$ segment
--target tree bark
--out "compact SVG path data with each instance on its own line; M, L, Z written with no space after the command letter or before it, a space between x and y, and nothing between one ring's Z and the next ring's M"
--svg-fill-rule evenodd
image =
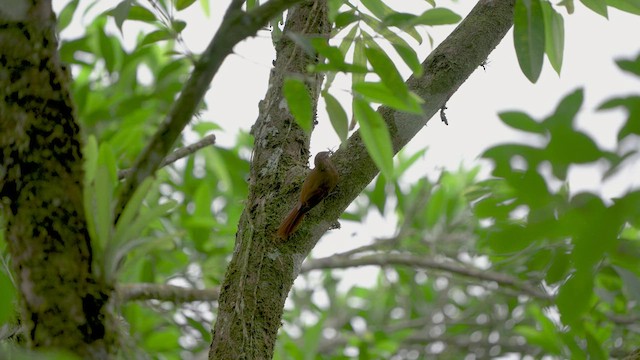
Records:
M0 12L0 88L3 96L0 102L0 205L6 239L18 290L21 295L21 319L30 346L36 348L53 348L70 350L83 358L107 358L115 348L112 344L117 336L111 327L111 316L106 307L111 291L92 271L92 252L83 205L83 177L80 129L76 121L68 87L70 76L61 65L57 53L57 41L55 33L55 18L49 1L24 2L24 7L17 6L9 15Z
M314 62L285 37L288 31L322 36L328 34L324 21L316 23L317 29L302 26L301 22L308 23L319 16L317 5L325 1L304 3L290 12L285 28L285 33L277 48L277 58L265 99L260 102L260 115L252 130L255 140L248 200L239 225L234 252L221 289L218 311L210 354L210 359L267 359L272 357L275 340L280 323L285 299L306 257L322 235L332 226L343 211L378 173L357 132L348 139L347 146L337 151L332 159L342 177L334 194L309 213L300 229L287 241L282 243L277 240L276 229L282 218L292 206L307 169L305 165L309 156L308 144L309 138L294 122L283 101L282 80L286 74L304 74L306 65ZM382 106L378 111L383 115L391 134L395 153L405 146L481 63L498 44L512 25L514 0L481 0L466 18L441 45L436 48L423 63L424 75L420 78L411 77L407 82L408 86L424 100L423 108L425 115L421 116L398 112ZM321 78L304 75L311 90L314 105L316 105Z
M287 76L295 76L304 80L311 95L315 113L323 75L306 73L307 66L317 63L316 56L306 52L295 44L290 35L321 37L328 39L331 31L328 20L326 0L303 1L289 10L283 34L276 47L277 57L269 81L269 89L264 100L260 102L259 117L252 129L255 141L250 173L249 194L236 237L234 255L228 268L220 294L218 315L209 357L213 359L272 359L277 332L288 292L296 276L291 270L297 261L294 252L281 250L282 243L276 238L276 230L282 218L290 208L305 174L309 151L310 134L305 133L295 122L287 107L282 91L284 81ZM288 201L282 201L283 195Z

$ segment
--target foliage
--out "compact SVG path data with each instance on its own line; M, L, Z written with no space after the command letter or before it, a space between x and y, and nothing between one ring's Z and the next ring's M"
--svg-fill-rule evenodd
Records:
M631 156L620 143L615 151L602 150L588 135L575 128L574 121L583 99L583 90L578 90L565 97L551 115L540 121L518 111L499 114L504 123L520 131L536 134L539 139L535 144L502 144L487 150L483 156L494 162L493 179L476 180L477 169L470 171L444 172L435 184L424 178L405 189L397 180L388 185L381 175L364 195L370 201L352 213L366 214L372 206L384 215L395 209L386 204L395 197L399 233L391 239L379 239L371 245L331 257L333 267L384 264L372 289L354 285L345 293L338 290L340 282L348 279L348 272L341 276L330 270L305 275L305 286L294 290L291 297L296 306L287 316L287 335L283 335L276 359L302 358L295 349L304 344L306 358L344 358L357 355L361 358L422 357L428 354L444 359L458 359L472 353L479 357L493 357L510 352L537 356L551 355L563 358L609 358L629 353L640 340L634 321L640 314L638 307L640 238L638 234L640 194L637 189L610 201L588 192L572 193L565 181L569 168L584 164L608 163L605 180L620 170L620 165ZM600 108L624 107L630 114L619 133L620 141L638 134L638 97L607 99ZM401 155L395 168L406 169L416 160ZM633 61L618 61L623 69L638 69L639 57ZM320 306L312 300L319 297L328 298L328 304ZM318 344L317 327L323 327L324 339ZM564 183L554 190L548 183ZM403 258L390 256L389 249Z
M328 259L311 259L303 270L304 284L293 289L275 359L351 358L408 358L422 356L457 359L471 353L479 357L493 357L510 352L537 356L550 355L563 358L603 358L628 353L640 340L632 319L638 319L640 295L640 212L640 192L636 189L612 201L593 193L572 193L565 181L572 167L587 164L607 164L605 179L615 174L635 152L626 152L623 142L640 134L640 95L605 100L600 109L624 108L629 115L618 135L618 147L612 151L600 148L593 139L573 126L584 96L580 89L565 97L551 115L539 121L522 112L501 113L499 118L510 127L537 136L538 144L499 144L483 154L494 163L493 179L478 180L479 168L444 171L436 182L425 177L407 184L402 177L426 152L400 153L394 163L390 134L375 106L379 104L408 113L421 114L421 99L410 91L392 59L400 59L419 77L423 70L414 44L424 42L422 27L456 23L462 18L448 9L434 7L417 14L399 13L380 0L362 0L359 6L339 0L328 1L336 35L334 40L292 37L296 43L324 60L310 70L328 73L322 93L331 123L343 142L349 134L349 112L359 125L363 139L381 174L342 219L362 221L372 210L398 219L396 236ZM185 49L180 33L189 25L174 14L195 4L194 0L170 2L159 0L148 7L135 1L125 1L90 20L82 37L62 40L59 54L75 75L72 91L85 136L86 179L85 200L98 272L117 283L168 283L193 288L214 288L221 284L245 199L252 138L242 133L233 148L209 147L160 171L154 180L143 183L121 215L114 212L120 172L130 167L171 106L197 56ZM132 334L123 355L177 358L207 352L215 307L204 301L182 304L166 299L121 304L124 331ZM545 53L556 72L561 72L565 25L557 7L545 0L516 0L514 44L523 73L534 83L540 74ZM304 81L291 76L284 91L292 114L303 129L311 129L313 108ZM380 266L374 286L340 286L348 275L334 269L366 265ZM352 77L352 109L345 109L332 93L332 81L340 71ZM224 128L209 119L197 119L177 148ZM119 35L105 30L110 23L121 32L127 21L146 24L129 51ZM12 302L16 294L6 264L11 259L4 254L0 283L2 304ZM607 4L631 11L636 1L581 1L589 8L606 17ZM75 19L79 1L73 0L59 14L60 32ZM639 76L640 58L617 62L622 69ZM1 323L13 317L11 308L0 309ZM272 20L274 41L280 36L279 19ZM258 5L258 1L247 1L248 10ZM562 1L570 13L574 2ZM208 1L200 1L203 11L208 12ZM125 219L112 227L115 216ZM554 189L552 181L564 184Z

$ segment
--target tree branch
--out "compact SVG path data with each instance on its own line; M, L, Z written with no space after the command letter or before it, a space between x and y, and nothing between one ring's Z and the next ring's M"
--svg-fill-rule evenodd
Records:
M164 284L137 283L139 284L122 284L118 286L116 290L118 299L123 302L133 301L152 300L169 301L175 303L179 303L201 301L217 301L219 294L219 288L197 289Z
M215 135L211 134L204 137L200 140L195 143L189 145L178 149L163 159L159 166L159 169L171 164L182 158L186 157L207 146L214 144L216 139ZM122 179L128 176L133 172L133 168L118 170L118 179Z
M319 259L315 259L309 260L303 264L301 271L306 272L311 270L347 268L374 265L383 267L400 265L405 266L442 271L485 281L494 281L500 285L517 289L523 293L542 300L551 300L553 297L535 286L505 274L480 269L467 266L463 266L452 262L447 262L416 256L410 254L388 253L379 253L377 254L369 255L353 258L336 255Z
M132 195L140 184L157 170L186 125L190 121L207 90L211 82L224 60L232 51L234 46L248 37L255 35L260 28L265 25L268 20L301 0L272 0L248 12L243 11L237 6L243 2L235 0L229 7L218 30L199 60L194 64L194 68L181 93L166 118L136 161L121 190L116 211L116 221Z
M464 266L451 262L445 262L416 256L408 254L379 253L371 255L367 255L356 258L351 258L340 254L318 259L310 259L302 265L301 273L307 273L313 270L330 269L341 269L364 266L405 266L416 268L435 270L485 281L493 281L502 286L506 286L517 290L525 294L544 301L551 300L553 296L530 284L505 274ZM199 289L187 288L163 284L124 284L117 287L118 296L122 301L143 300L157 300L179 302L202 301L217 301L219 294L219 288Z
M496 346L500 346L501 350L500 354L514 353L527 354L535 354L541 350L528 344L519 344L516 337L500 338L494 342L489 342L487 338L479 341L471 341L467 333L461 336L451 335L446 332L438 336L433 336L424 330L423 332L416 332L401 341L401 348L404 349L414 348L422 354L426 351L425 347L436 342L442 342L456 350L460 353L466 350L470 353L478 349L485 349L488 354L490 348ZM349 344L349 337L343 336L338 336L332 339L321 339L318 351L320 354L327 355L334 354L335 349L343 347ZM389 329L382 329L383 332L394 333L403 329L398 329L394 332ZM437 355L433 353L426 353L429 355Z

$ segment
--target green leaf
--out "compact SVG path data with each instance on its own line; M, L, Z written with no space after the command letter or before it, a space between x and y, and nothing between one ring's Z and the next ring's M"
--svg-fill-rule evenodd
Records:
M135 217L139 212L144 200L153 184L154 180L153 178L147 178L136 190L127 203L120 216L116 225L115 233L113 238L115 243L120 243L130 239L124 237L123 235L130 226Z
M422 114L422 109L420 105L422 101L418 96L412 93L408 93L405 95L395 93L390 90L383 84L378 82L374 83L370 82L362 82L353 86L353 89L371 101L385 105L401 111L416 114Z
M78 6L79 0L72 0L61 10L58 16L58 20L57 25L58 32L62 32L71 22L74 14Z
M156 21L156 17L151 11L144 7L137 5L133 5L130 9L128 16L128 19L131 20L140 21L150 23Z
M153 350L153 353L159 353L164 350L173 350L180 347L178 341L181 335L177 327L169 327L161 330L157 329L147 334L144 338L144 346L149 349Z
M589 327L585 329L585 333L587 342L587 351L590 360L606 360L610 359L608 352L604 350L603 345L603 341L598 339L595 335L599 332L602 332L594 329L593 326L589 326ZM608 340L609 336L605 339Z
M566 325L580 327L579 321L581 316L588 310L590 301L593 294L593 275L587 272L583 271L575 273L566 283L561 286L556 300L556 304L560 313L562 322Z
M361 0L361 3L374 15L379 19L383 19L389 15L390 15L396 12L385 4L385 3L380 0Z
M173 39L173 35L169 31L165 29L160 29L162 30L157 30L150 33L144 36L144 37L140 43L140 47L161 41Z
M15 316L14 307L14 303L16 296L16 290L8 275L4 271L0 270L0 304L3 304L0 307L0 323L5 324Z
M429 199L429 201L425 209L426 214L425 219L425 225L429 228L433 228L433 227L441 217L445 216L445 209L447 198L447 191L441 186L434 190Z
M424 156L427 150L426 149L422 149L417 151L408 158L405 158L405 151L401 151L399 154L398 163L396 169L396 173L399 176L403 174L417 161Z
M146 211L143 215L137 216L129 228L126 228L122 239L127 238L130 240L120 242L114 241L108 244L104 252L104 264L106 277L111 280L116 276L119 269L127 255L140 246L147 244L154 243L155 247L158 247L170 240L170 236L158 238L147 236L140 236L145 227L147 227L155 220L166 213L176 205L176 201L169 201L169 202L157 205Z
M532 83L535 83L539 77L542 69L545 46L544 19L540 0L516 0L514 12L514 42L516 53L520 67L523 72Z
M203 122L196 122L191 128L201 136L205 136L206 133L218 130L222 130L221 126L213 122L205 121L201 121Z
M287 34L287 36L292 37L296 43L310 55L315 55L316 52L323 56L332 64L338 66L345 64L344 59L344 55L339 48L330 45L326 39L322 38L313 38L308 41L306 37L295 34Z
M504 112L499 114L499 118L507 125L511 127L522 131L540 134L545 134L545 129L541 124L537 122L525 113L521 112Z
M353 44L355 40L358 28L357 26L353 26L350 30L345 36L338 47L343 57L346 56L346 55Z
M423 68L421 63L414 49L409 46L400 45L395 43L393 46L396 51L401 57L409 67L412 71L414 76L418 77L422 76L423 72Z
M114 72L116 65L117 59L114 46L109 37L101 28L98 32L98 37L100 49L100 54L103 58L105 62L105 66L110 73Z
M355 118L360 125L360 133L366 147L374 162L387 179L394 179L393 168L393 152L391 140L386 124L380 114L372 109L366 101L356 98L354 101L354 114Z
M122 26L124 22L128 18L130 10L132 6L132 2L128 0L124 0L119 4L111 11L111 15L112 15L115 21L116 25L122 35Z
M171 200L161 204L154 206L143 213L138 215L132 223L130 227L125 234L125 236L128 240L132 239L142 233L143 230L151 224L151 222L156 220L161 217L165 215L177 205L176 201Z
M192 5L197 0L176 0L175 2L175 6L178 11L184 10L185 9Z
M210 1L208 0L200 0L200 4L203 11L206 17L209 18L210 16Z
M519 325L514 328L515 332L524 336L528 342L539 346L549 353L559 355L562 350L562 341L558 338L556 328L549 318L545 315L539 307L534 305L527 306L527 312L531 317L535 319L540 328L536 328L525 325Z
M116 161L112 150L108 143L102 143L99 148L98 161L93 192L90 194L95 203L90 202L84 205L90 205L89 214L93 214L93 224L97 238L98 248L105 249L111 238L113 227L113 196L115 187L117 183L116 170Z
M90 184L94 179L96 174L98 163L98 146L97 141L95 135L91 134L88 138L83 149L84 161L85 181L85 185Z
M311 97L308 92L308 90L304 82L296 78L290 77L284 80L283 93L286 99L291 113L298 124L304 131L308 132L312 129L313 113Z
M619 141L633 134L640 135L640 96L630 96L625 98L614 98L607 101L599 106L598 110L611 109L618 107L623 107L628 114L628 116L625 122L618 132L617 139Z
M112 209L112 200L113 184L110 180L107 169L102 165L100 165L97 170L95 184L95 208L93 209L96 232L98 243L102 245L98 248L105 248L109 241L111 236L113 214Z
M593 139L584 133L564 128L560 128L551 133L551 140L548 144L546 150L548 156L559 165L564 164L568 165L573 164L580 164L592 162L601 158L603 154Z
M412 14L408 13L396 12L387 16L383 19L383 23L389 26L393 26L403 28L406 26L411 26L417 15Z
M392 31L385 27L377 26L370 24L376 31L384 36L392 45L396 51L410 68L414 73L415 76L421 76L423 71L421 62L418 58L416 53L412 47L401 37L396 34Z
M623 281L628 294L629 294L629 300L633 299L636 303L640 301L640 280L637 275L630 271L619 266L613 265L613 267Z
M385 178L382 174L379 174L375 182L374 188L369 194L369 200L371 204L373 204L381 215L384 215L384 210L386 203L387 198L386 193L386 184L387 182Z
M330 22L334 22L339 12L340 7L343 5L343 0L328 0L327 4L328 8L328 18Z
M545 51L550 62L555 71L560 74L563 59L564 41L564 21L562 16L554 10L550 3L545 1L546 2L542 2L542 8L544 17L545 31Z
M187 25L185 21L177 20L175 20L171 22L171 25L172 29L178 33L182 32L186 26Z
M640 77L640 55L638 55L635 60L629 60L619 59L615 61L617 66L622 70L630 73L636 76Z
M583 4L595 12L605 17L606 18L608 18L607 5L606 1L604 0L580 0Z
M353 59L353 65L360 66L365 68L367 67L367 63L365 51L364 41L359 37L355 42L354 48ZM365 75L364 73L352 73L352 83L355 84L364 81Z
M335 19L335 25L337 29L341 29L347 26L352 23L360 20L360 17L356 14L354 10L351 10L338 14Z
M640 15L640 0L607 0L607 4L612 7L614 7L622 11L628 12L636 15Z
M322 94L324 98L326 106L326 109L333 127L340 139L344 143L348 136L348 117L345 111L337 99L330 94L326 91L323 91Z
M556 108L554 114L543 120L542 125L547 129L551 131L555 128L560 127L572 127L573 122L581 106L584 99L584 92L582 89L578 89L572 93L569 94L562 99Z
M371 47L366 47L365 53L369 62L372 66L377 75L381 78L382 82L393 92L401 96L408 94L408 89L403 79L392 60L388 57L384 51L380 49Z
M436 8L432 9L429 9L419 16L415 18L412 22L413 25L426 25L430 26L443 25L455 24L462 20L461 16L450 10L446 8Z
M568 14L572 14L574 11L574 0L562 0L556 5L559 6L563 6L565 7Z
M545 276L545 279L548 284L552 285L557 283L564 279L568 272L571 264L570 261L570 256L565 252L560 250L554 257L550 267L548 269Z

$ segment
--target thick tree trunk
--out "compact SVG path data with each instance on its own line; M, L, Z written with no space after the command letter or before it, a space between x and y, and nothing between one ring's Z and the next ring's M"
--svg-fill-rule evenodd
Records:
M0 103L0 196L5 235L21 300L21 321L25 329L29 344L33 347L67 349L85 358L107 358L110 354L115 333L108 325L111 319L105 306L111 293L96 277L92 270L92 254L83 205L83 180L81 140L68 89L69 76L58 60L54 16L49 2L41 1L24 10L17 7L10 17L0 16L0 88L2 92Z
M314 2L305 2L289 14L283 39L277 46L278 55L267 95L260 105L260 115L252 130L256 141L251 168L250 195L240 221L234 253L221 290L218 313L210 355L210 359L268 359L272 357L275 338L280 324L284 302L305 258L321 237L351 202L378 173L357 132L349 138L347 146L337 151L332 160L338 168L341 178L334 194L309 213L300 229L286 242L280 243L276 236L277 226L295 201L295 195L304 178L308 156L308 138L294 122L284 104L281 90L283 77L288 74L303 74L307 64L314 62L286 38L286 30L300 33L326 35L328 30L323 22L318 22L321 0ZM395 153L407 144L500 42L512 25L514 0L480 0L474 9L447 39L430 54L423 64L424 74L421 78L410 78L407 82L409 88L424 99L423 116L397 112L385 107L378 109L389 126ZM316 105L321 78L306 76ZM315 29L306 24L317 24Z

